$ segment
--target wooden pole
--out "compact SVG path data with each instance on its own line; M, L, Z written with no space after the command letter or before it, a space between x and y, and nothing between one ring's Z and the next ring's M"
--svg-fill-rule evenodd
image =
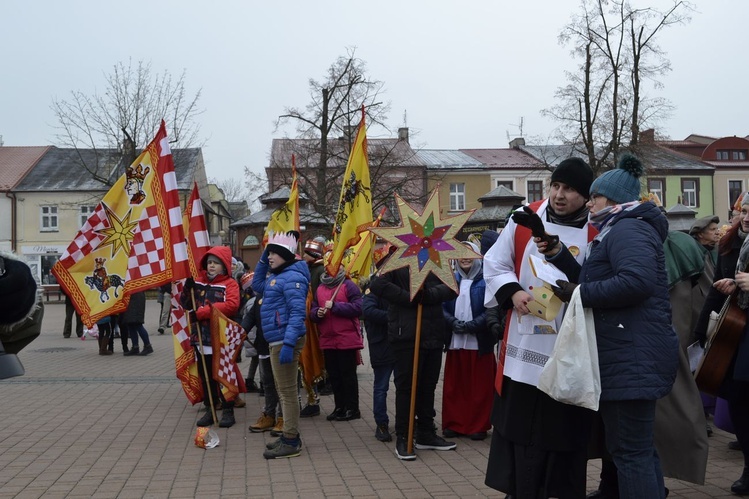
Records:
M217 423L217 416L215 406L212 395L212 391L210 387L210 380L209 376L213 374L207 370L202 340L202 332L200 329L198 321L198 328L199 328L197 336L200 349L200 355L203 372L206 377L206 386L208 394L209 406L213 419L213 424ZM194 292L194 288L191 287L190 291L193 310L197 316L197 310ZM192 335L192 322L188 311L188 334Z
M413 372L412 376L411 395L409 415L408 440L408 444L407 448L409 454L413 452L413 439L414 431L415 409L418 374L419 357L422 315L423 306L421 302L419 302L417 308L416 330L415 333L414 351Z

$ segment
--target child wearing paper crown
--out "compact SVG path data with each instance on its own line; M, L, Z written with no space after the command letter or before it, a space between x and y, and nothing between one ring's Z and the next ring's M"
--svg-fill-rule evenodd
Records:
M209 405L208 389L211 389L212 399L215 405L220 399L223 410L219 427L232 427L235 422L233 410L235 401L221 400L219 387L212 374L213 349L211 343L210 326L211 306L215 307L228 317L235 317L239 306L239 286L228 272L231 267L231 250L224 246L217 246L208 250L200 262L201 271L197 278L187 278L179 300L185 310L190 311L191 329L191 343L196 350L198 369L204 392L204 403L208 408L206 414L197 422L197 426L209 426L214 423L213 414ZM203 356L208 373L203 371L203 361ZM200 333L200 342L197 338Z
M302 447L298 426L300 411L298 400L297 376L300 353L306 341L305 319L306 315L306 299L309 287L310 274L307 264L295 255L299 234L295 230L284 233L271 234L265 249L255 269L252 285L253 290L258 294L263 296L263 303L260 310L263 333L270 347L271 362L275 384L280 397L283 410L283 434L264 453L265 459L287 458L299 456Z

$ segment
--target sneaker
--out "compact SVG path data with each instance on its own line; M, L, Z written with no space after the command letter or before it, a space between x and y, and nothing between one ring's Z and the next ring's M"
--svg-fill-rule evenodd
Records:
M376 439L381 442L388 442L392 441L392 436L389 430L388 424L381 424L377 426L375 434Z
M445 438L456 438L461 435L457 432L451 429L447 428L445 428L442 433Z
M238 396L237 396L235 400L235 404L234 407L237 408L241 408L246 407L246 403L243 399Z
M247 378L245 378L245 381L247 393L254 393L259 392L259 388L255 381Z
M158 329L158 333L161 335L163 335L165 330L164 328L159 327Z
M283 417L281 416L276 419L276 425L272 428L270 432L271 436L280 437L283 433Z
M415 460L417 455L412 450L409 454L408 450L407 439L408 438L399 436L396 442L395 453L399 460Z
M304 418L307 417L312 417L320 415L320 408L319 404L307 404L300 412L300 417Z
M264 459L290 458L299 456L301 451L301 439L298 437L294 439L288 439L284 437L281 437L278 444L271 449L267 449L263 454Z
M271 442L266 444L266 449L273 449L277 447L281 444L281 437L280 437L275 440ZM301 451L301 449L303 445L301 439L299 439L299 447Z
M430 450L435 450L446 451L455 449L458 445L456 443L447 441L437 435L435 432L425 434L421 434L417 435L415 443L415 448L421 450L425 449Z
M206 427L211 426L214 422L214 420L212 414L210 410L209 410L197 421L196 426L201 427Z
M144 356L153 353L154 351L150 343L149 345L144 345L143 350L137 355Z
M270 430L274 428L276 422L274 417L270 416L263 412L255 423L249 427L249 431L256 433L264 432Z

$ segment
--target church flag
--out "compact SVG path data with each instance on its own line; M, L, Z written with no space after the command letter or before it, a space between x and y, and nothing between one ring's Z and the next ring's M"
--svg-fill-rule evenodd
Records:
M289 198L284 205L277 209L272 213L264 234L262 244L264 248L271 233L285 233L289 231L300 231L299 204L298 182L295 163L295 156L292 154L292 182L289 194Z
M326 264L326 270L331 275L337 275L345 254L347 250L358 243L362 232L371 226L373 221L372 204L367 149L367 144L364 107L362 105L362 118L359 124L355 140L350 153L341 188L338 208L333 229L333 249L329 260Z
M172 156L167 137L165 124L163 120L156 136L103 197L52 270L59 284L69 297L85 324L90 327L101 318L125 311L131 293L152 288L186 277L189 271L187 249Z
M216 307L211 307L210 327L211 331L211 344L213 348L213 364L212 368L213 378L220 383L223 396L226 401L234 401L238 394L246 391L243 377L236 363L237 356L246 336L244 329L237 323L228 318Z

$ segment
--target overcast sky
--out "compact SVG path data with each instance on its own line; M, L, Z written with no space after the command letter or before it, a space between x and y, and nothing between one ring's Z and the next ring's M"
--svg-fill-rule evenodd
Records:
M185 69L189 92L202 91L200 125L206 144L203 150L208 177L240 180L245 166L260 172L267 164L272 139L293 134L293 129L274 131L274 119L288 106L304 107L309 101L308 79L322 79L330 65L350 47L365 61L370 77L385 82L385 97L392 105L389 122L394 134L406 115L414 146L436 149L508 147L508 135L517 136L522 116L525 137L547 137L556 125L540 115L540 110L554 105L554 90L565 82L563 72L576 66L567 48L558 45L558 32L580 5L578 0L461 0L379 0L375 2L287 0L272 2L249 1L131 0L127 2L1 0L0 5L0 45L3 49L0 85L0 133L5 146L55 145L55 118L50 108L53 98L67 99L73 90L91 94L104 88L104 78L117 62L150 61L155 74L166 70L177 76ZM716 136L748 134L747 64L749 0L696 0L691 23L665 30L660 38L674 69L662 81L665 87L658 93L671 100L677 109L660 132L678 140L692 133ZM632 0L636 6L671 4L669 0ZM370 136L386 136L373 130Z

